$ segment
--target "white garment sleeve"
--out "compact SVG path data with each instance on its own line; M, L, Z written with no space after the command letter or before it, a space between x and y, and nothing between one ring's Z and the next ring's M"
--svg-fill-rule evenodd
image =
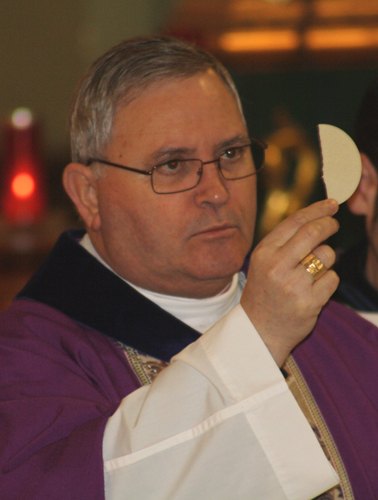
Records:
M106 498L116 500L127 498L149 500L243 500L310 499L338 483L338 477L325 457L317 440L291 393L279 369L241 307L237 306L199 339L174 357L170 366L163 370L151 385L142 387L123 399L118 409L109 420L105 432L103 445Z
M378 327L378 312L356 311L357 313L363 317L363 318L372 323L376 326Z

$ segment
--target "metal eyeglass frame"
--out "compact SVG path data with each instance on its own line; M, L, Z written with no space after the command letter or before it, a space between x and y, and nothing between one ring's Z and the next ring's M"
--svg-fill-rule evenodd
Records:
M256 138L251 137L249 143L238 146L231 146L226 149L234 149L251 147L251 151L254 162L255 162L253 150L253 146L260 148L259 151L261 158L258 165L255 164L255 171L242 177L230 178L225 177L222 171L220 160L221 160L221 156L209 161L203 161L197 158L185 158L184 161L197 161L201 163L201 165L198 171L198 181L191 187L174 191L162 192L156 190L153 181L153 172L159 167L167 163L167 161L153 166L152 168L148 170L127 166L104 159L96 158L89 158L84 165L89 166L93 163L99 163L136 173L150 176L152 190L157 194L173 194L188 191L193 189L199 184L202 177L203 166L212 163L216 163L218 170L221 174L222 178L229 181L238 180L250 177L257 174L264 167L265 151L267 145L266 143ZM176 161L173 159L169 161Z

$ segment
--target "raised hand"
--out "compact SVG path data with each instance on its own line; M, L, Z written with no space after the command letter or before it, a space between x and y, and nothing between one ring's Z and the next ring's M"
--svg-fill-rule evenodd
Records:
M336 201L327 199L313 204L296 212L281 223L257 245L251 256L247 280L241 301L242 306L269 349L277 364L281 366L293 348L311 332L322 308L337 288L339 280L335 272L330 269L335 260L335 251L323 242L337 231L339 226L333 216L339 208ZM305 259L309 254L313 254L314 258Z

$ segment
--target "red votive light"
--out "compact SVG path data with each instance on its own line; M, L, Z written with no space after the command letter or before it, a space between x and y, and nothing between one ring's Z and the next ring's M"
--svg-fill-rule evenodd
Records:
M7 223L14 225L29 225L39 222L45 214L46 208L46 197L43 170L43 165L41 159L38 127L30 111L26 108L18 108L13 112L9 121L4 128L4 159L1 171L3 180L1 206L2 204L2 216Z

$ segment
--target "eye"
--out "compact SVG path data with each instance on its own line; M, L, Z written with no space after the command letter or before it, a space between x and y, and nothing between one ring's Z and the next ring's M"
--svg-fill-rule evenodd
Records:
M222 160L228 160L230 161L239 159L243 156L244 147L238 146L239 147L234 147L226 149L220 156Z
M162 175L174 175L178 173L183 169L184 165L185 162L181 160L174 160L174 159L166 162L162 164L156 166L156 172Z
M162 165L161 167L163 167L167 170L173 171L177 170L180 166L180 161L178 160L170 160L170 161Z

